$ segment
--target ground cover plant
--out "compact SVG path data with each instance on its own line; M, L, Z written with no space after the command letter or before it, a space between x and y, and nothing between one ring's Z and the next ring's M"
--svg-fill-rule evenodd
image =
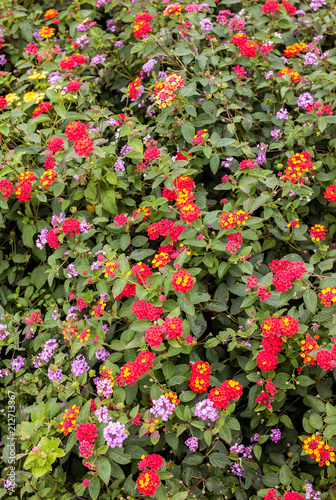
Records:
M1 461L0 498L65 500L76 499L137 499L336 500L336 404L335 400L336 352L336 152L336 91L335 3L327 0L295 1L209 1L205 3L114 0L45 2L2 1L0 25L0 127L1 155L0 182L0 231Z

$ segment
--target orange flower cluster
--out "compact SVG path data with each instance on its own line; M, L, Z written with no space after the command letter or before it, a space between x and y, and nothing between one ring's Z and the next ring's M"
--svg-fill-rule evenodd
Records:
M55 183L55 181L57 177L57 173L53 170L47 170L42 174L40 178L40 182L42 185L42 186L47 188L47 190L54 181Z
M296 219L291 221L287 224L287 227L295 229L296 228L300 227L299 220L300 219Z
M67 322L63 321L63 325L62 332L64 339L64 341L68 341L72 338L77 336L78 330L76 323Z
M315 350L319 347L316 341L320 337L317 335L313 337L312 338L308 332L306 335L306 339L301 341L301 351L300 355L303 359L304 364L309 364L313 366L317 365L316 364L315 357L311 356L311 352Z
M105 365L100 368L99 375L100 375L99 380L97 383L97 391L100 396L105 396L106 398L110 396L112 394L115 383L114 377L112 374L113 370L112 367L108 368L107 369Z
M239 225L245 225L246 220L250 218L249 214L243 210L239 210L235 212L225 212L221 215L219 219L220 223L220 228L223 229L227 230L231 228L233 228Z
M289 157L287 162L288 166L285 170L284 180L290 180L291 183L295 183L297 181L302 184L303 180L302 177L304 173L308 172L316 169L315 165L310 160L311 154L307 152L302 152L300 153L296 153Z
M177 270L173 275L171 280L171 284L172 284L175 291L176 292L180 291L180 292L184 294L188 291L192 289L194 283L192 275L185 270Z
M44 17L44 19L52 19L60 14L59 13L56 9L49 9L45 12Z
M189 379L189 386L194 393L200 393L205 392L210 385L210 379L211 367L208 363L203 361L196 362L198 363L191 364L191 375Z
M171 73L166 77L164 81L160 82L155 86L154 91L156 103L160 108L164 108L171 105L173 100L176 96L175 92L184 86L184 78L177 73Z
M297 54L301 52L305 52L307 48L307 46L305 43L301 42L302 43L297 43L291 46L287 46L285 50L284 51L284 56L289 57L293 57L297 55Z
M310 234L310 238L315 242L315 241L318 242L321 240L325 240L325 236L324 236L327 232L327 230L324 226L320 224L316 224L310 229L309 230Z
M39 31L38 35L41 37L46 38L50 38L55 35L55 30L56 29L52 28L46 26L43 26Z
M18 200L21 201L27 202L31 198L32 184L37 178L37 177L34 172L26 171L20 174L18 180L19 181L18 185L15 190L15 195Z
M190 223L198 219L199 219L201 212L198 206L194 203L195 199L192 191L195 186L194 181L188 176L178 176L174 181L174 186L178 192L164 188L162 196L166 198L170 201L175 201L177 207L180 211L180 216L183 221ZM178 153L176 160L188 160L187 156L191 156L186 152L187 155L180 153Z
M336 304L336 288L332 287L325 287L318 295L321 300L321 303L325 305L327 307L329 307Z
M140 13L136 15L135 24L133 28L133 31L134 37L138 39L146 37L152 30L152 26L150 25L149 21L153 20L153 17L148 13Z
M64 433L65 436L70 432L77 429L77 426L75 425L78 415L80 408L79 406L74 405L67 409L66 409L62 420L60 424L59 430Z
M304 442L303 447L304 452L317 462L320 467L325 465L330 466L331 462L335 462L335 453L333 448L328 445L322 440L321 436L312 435L307 437Z
M211 389L208 395L208 399L213 402L214 406L219 410L224 409L229 405L231 401L237 400L242 394L242 388L241 384L234 380L227 380L218 387Z
M143 89L141 85L142 80L143 79L139 77L135 79L135 81L130 83L127 88L129 95L129 96L131 100L135 100L139 97L141 96Z
M106 303L102 300L99 300L97 305L94 307L92 312L90 313L96 318L97 318L102 315L103 315L105 311L104 311L106 307Z
M278 74L278 78L288 74L290 75L290 83L296 82L300 82L301 80L301 75L293 70L293 69L287 67L280 70L279 70Z

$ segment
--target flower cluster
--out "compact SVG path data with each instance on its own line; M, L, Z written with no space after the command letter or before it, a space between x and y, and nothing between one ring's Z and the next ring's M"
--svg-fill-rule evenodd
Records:
M191 365L191 375L189 379L189 386L193 392L197 393L201 393L206 391L210 385L210 380L211 366L206 362L200 361Z
M309 455L312 459L316 461L320 467L325 465L329 466L331 463L335 462L335 453L333 448L328 445L322 440L321 436L317 436L313 434L312 436L307 436L302 447L305 453Z

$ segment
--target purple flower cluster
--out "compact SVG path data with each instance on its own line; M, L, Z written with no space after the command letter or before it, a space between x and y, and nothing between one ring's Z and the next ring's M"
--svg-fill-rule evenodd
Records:
M60 381L63 375L63 374L61 369L53 370L52 367L49 367L48 370L48 374L47 374L50 381L54 381L56 380Z
M273 129L275 130L271 131L271 136L272 136L274 140L278 140L279 136L281 132L281 130L279 129Z
M125 166L124 162L121 157L118 157L117 161L115 162L114 167L116 171L125 171Z
M122 147L120 152L121 156L126 156L129 152L133 150L132 146L126 145Z
M198 447L198 439L195 437L190 437L192 438L188 438L185 442L185 444L190 450L191 451L196 451Z
M65 273L67 277L68 278L77 277L78 275L78 273L75 268L74 264L68 264L70 265L66 268Z
M309 4L311 8L315 11L319 10L318 9L326 4L326 0L311 0L313 1Z
M309 52L306 54L304 54L304 65L318 65L318 61L319 63L317 56L314 52Z
M100 360L104 362L110 355L110 353L103 348L105 347L101 347L96 350L95 355L96 359Z
M238 463L240 462L235 462L234 464L230 466L230 469L234 476L235 475L241 477L244 470L244 468L243 466Z
M89 367L83 354L78 354L74 360L73 361L71 368L71 372L72 372L74 376L79 376L84 373L84 372L89 370Z
M266 152L269 146L263 143L261 143L257 145L258 151L258 155L255 161L260 165L264 165L263 164L266 160Z
M298 106L303 108L304 109L308 108L307 107L312 105L314 101L313 96L308 92L304 92L306 93L301 94L297 100L297 102Z
M48 362L52 356L54 352L58 347L58 342L54 339L49 339L45 344L42 352L38 355L37 355L33 361L33 366L36 368L40 367L44 362Z
M106 55L104 54L97 55L91 59L90 66L97 66L99 64L104 63L106 59Z
M169 399L166 396L162 395L159 399L155 400L153 400L153 406L150 410L151 414L152 412L156 418L161 417L163 421L167 421L169 417L173 412L175 409L175 405L171 403Z
M214 406L212 401L207 398L202 401L196 404L195 415L195 416L201 418L204 422L208 419L214 422L218 419L219 414L217 409Z
M95 415L100 423L108 423L111 419L111 418L108 413L108 409L105 405L102 406L94 412Z
M103 429L103 434L107 444L112 448L118 447L122 447L124 440L129 436L125 431L125 425L118 422L109 422L107 426Z
M112 19L107 22L107 30L108 28L111 32L115 32L116 30L115 23L113 19Z
M24 362L26 358L20 357L22 356L17 356L17 358L14 358L11 360L11 364L12 368L15 372L17 372L24 366Z
M281 439L281 431L278 429L273 429L270 434L270 437L273 442L276 443Z
M318 491L314 492L312 484L309 483L308 480L305 480L306 484L306 494L305 499L308 500L320 500L321 491Z
M280 120L281 119L287 120L289 117L287 109L283 108L282 108L277 112L276 117L276 119Z
M221 165L225 168L230 168L231 165L234 158L232 157L227 157L225 161L224 159L221 163Z
M4 324L0 324L0 339L1 341L5 340L5 338L9 335L9 331L7 329L7 325Z
M202 31L206 34L210 32L213 28L213 24L209 18L203 18L199 23L199 25Z
M55 72L51 72L48 77L48 81L53 88L57 83L61 83L63 79L62 73L58 71L53 71Z

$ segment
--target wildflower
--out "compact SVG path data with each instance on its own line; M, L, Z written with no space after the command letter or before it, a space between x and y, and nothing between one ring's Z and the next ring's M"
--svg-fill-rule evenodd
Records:
M107 426L103 430L103 434L107 444L109 446L112 448L119 447L121 448L123 445L123 441L129 436L125 431L125 425L118 422L109 422Z
M333 185L329 185L326 189L324 196L329 202L333 202L336 203L336 186L334 183Z
M190 437L192 438L188 438L185 442L185 445L191 450L189 451L193 451L193 452L197 451L198 447L198 439L195 437Z
M187 291L192 289L194 282L191 274L189 273L185 270L177 270L173 275L171 280L171 284L172 284L175 291L175 292L179 291L183 293L186 293Z
M208 18L203 18L199 23L199 25L202 31L207 34L208 33L213 29L213 25L210 19Z
M315 242L319 242L321 240L325 240L325 236L324 236L327 232L327 231L324 226L320 224L316 224L310 229L309 230L310 234L310 238Z
M276 443L281 439L281 431L278 429L272 429L270 435L271 440Z
M151 470L147 470L140 473L140 474L136 482L136 485L140 493L140 494L144 495L153 496L155 493L160 483L160 477L156 472Z
M55 30L54 28L46 27L48 26L44 26L39 30L38 35L39 36L45 38L50 38L55 35Z
M139 39L142 38L146 37L152 30L152 26L150 25L149 21L153 20L153 17L148 13L140 13L136 15L135 24L133 27L133 31L134 37Z
M336 304L336 288L334 287L327 287L323 289L322 290L318 295L321 300L321 303L325 305L326 307L330 307L332 305Z

